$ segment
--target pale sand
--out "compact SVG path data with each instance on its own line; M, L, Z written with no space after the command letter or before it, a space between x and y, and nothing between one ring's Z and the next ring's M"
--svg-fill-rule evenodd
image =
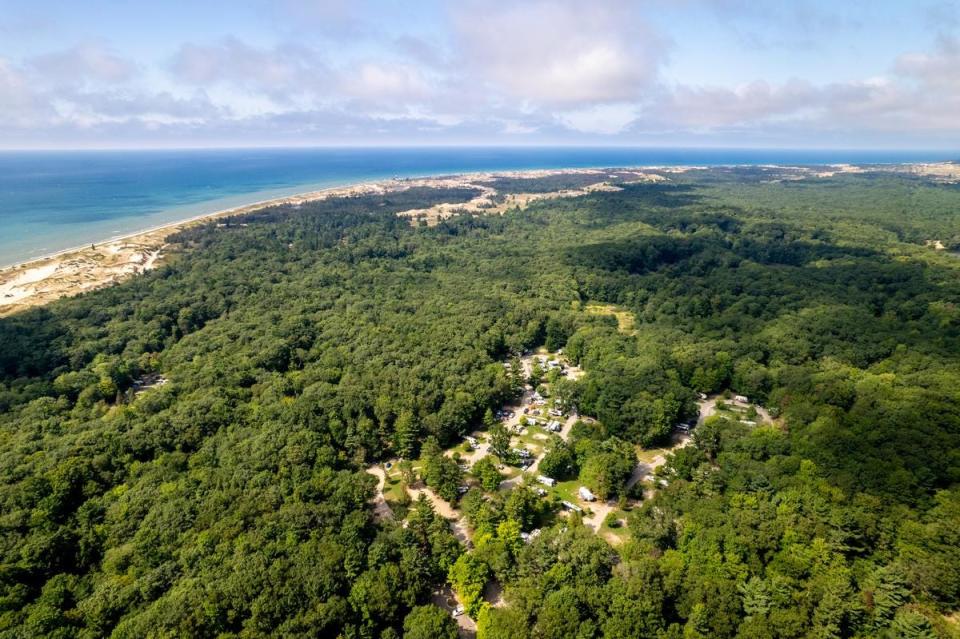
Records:
M936 178L942 181L951 183L960 182L960 163L952 162L940 162L938 163L920 163L904 166L903 170L910 173Z
M273 206L289 204L295 205L335 197L350 197L399 191L419 187L450 188L464 187L479 189L480 195L469 202L458 204L447 203L428 208L402 212L397 215L409 218L413 224L423 221L430 225L453 216L464 214L480 215L501 214L514 209L523 209L533 202L548 199L577 197L599 190L615 190L620 188L610 184L611 169L559 169L545 170L487 172L448 176L385 180L332 188L257 202L198 216L90 245L66 250L41 258L0 269L0 317L61 298L107 286L162 264L167 237L178 231L216 219L240 215ZM507 194L499 204L494 199L498 194L490 184L499 177L531 179L563 174L597 175L597 182L581 188L543 193ZM664 173L679 173L696 167L643 167L616 170L621 181L626 176L636 176L629 181L664 181Z

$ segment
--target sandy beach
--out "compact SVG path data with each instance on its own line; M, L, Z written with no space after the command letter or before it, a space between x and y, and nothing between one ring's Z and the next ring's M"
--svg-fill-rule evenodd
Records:
M652 182L669 180L672 175L704 167L680 166L651 166L620 169L594 168L482 172L435 177L390 179L330 188L256 202L190 218L86 246L62 251L37 259L0 269L0 317L61 298L107 286L161 265L164 259L167 237L185 228L278 205L296 205L324 199L388 193L417 187L440 188L472 188L478 191L477 197L467 203L443 203L428 208L405 211L397 214L410 219L411 223L432 225L455 215L492 215L525 208L534 202L549 199L579 197L594 191L619 189L613 182L647 181ZM588 182L582 187L543 192L499 194L493 185L498 178L531 179L565 174L596 176L596 182ZM882 169L923 175L942 181L960 181L960 165L949 163L892 165ZM838 173L860 172L864 168L850 165L835 165L815 170L809 168L779 167L797 172L796 179L831 177Z
M610 176L610 169L568 169L486 172L434 177L392 179L348 185L255 202L194 217L84 246L78 247L0 269L0 317L61 298L107 286L162 265L165 254L167 236L189 227L278 205L296 205L331 198L381 194L419 187L436 188L473 188L479 190L479 196L466 203L445 203L428 208L398 213L412 222L432 225L451 216L465 214L502 214L508 210L521 209L538 200L562 197L577 197L596 190L618 188L610 184L611 177L653 181L665 180L666 170L651 167L620 170L616 176ZM498 192L489 184L499 178L535 178L562 174L597 175L597 181L580 188L549 192L508 194L497 200ZM669 171L683 170L683 167L671 167Z

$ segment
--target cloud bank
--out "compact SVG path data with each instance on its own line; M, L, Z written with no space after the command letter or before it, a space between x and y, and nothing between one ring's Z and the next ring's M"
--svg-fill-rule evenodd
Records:
M268 44L240 33L173 43L158 59L143 59L114 47L108 38L81 41L33 55L6 55L0 43L0 137L8 147L65 146L517 143L764 145L797 146L956 146L960 133L960 42L950 29L933 28L929 47L877 60L875 74L837 82L802 76L786 78L745 77L739 82L692 82L673 72L672 57L687 46L657 19L664 2L530 0L518 2L469 2L445 6L432 16L431 28L384 29L372 4L285 2L279 18L297 24ZM691 0L672 4L722 17L748 50L761 41L742 27L744 16L767 37L789 27L780 18L828 29L864 29L855 19L831 19L796 1L785 15L731 0ZM783 46L804 46L806 27ZM943 7L930 6L917 20L943 14ZM705 66L725 64L719 59L702 61Z

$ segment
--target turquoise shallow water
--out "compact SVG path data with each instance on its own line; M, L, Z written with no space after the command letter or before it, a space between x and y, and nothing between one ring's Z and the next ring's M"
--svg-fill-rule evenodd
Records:
M950 154L930 152L592 148L436 148L268 149L36 152L0 152L0 267L222 209L314 189L398 176L407 177L478 171L570 167L606 167L691 164L802 164L931 161L953 159Z

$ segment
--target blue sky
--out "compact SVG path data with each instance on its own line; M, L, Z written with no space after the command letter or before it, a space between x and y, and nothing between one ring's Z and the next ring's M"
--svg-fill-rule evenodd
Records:
M761 147L960 148L960 0L917 2L786 0L753 3L747 0L486 0L400 2L387 0L166 1L0 1L0 147L12 148L462 144L533 145L555 144Z

